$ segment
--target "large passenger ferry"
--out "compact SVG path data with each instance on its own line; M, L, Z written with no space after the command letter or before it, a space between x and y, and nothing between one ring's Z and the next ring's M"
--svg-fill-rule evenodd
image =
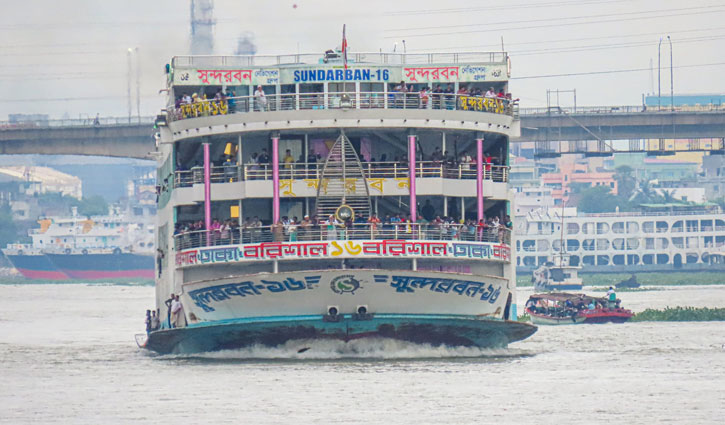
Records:
M510 208L512 196L507 187L509 138L520 133L516 105L508 93L509 62L506 53L351 54L329 51L323 55L174 57L167 67L169 105L157 119L160 193L158 202L156 307L162 326L152 326L144 347L163 353L183 353L238 348L256 344L277 345L293 340L383 337L436 345L498 347L529 337L537 328L516 321L515 264L512 255Z
M520 273L529 273L548 262L560 252L567 253L570 267L579 267L585 272L706 271L724 271L723 264L719 262L719 256L725 249L725 213L716 205L651 204L641 206L639 211L595 214L576 213L575 208L565 208L570 214L562 225L562 208L534 210L516 220L516 244L518 269Z

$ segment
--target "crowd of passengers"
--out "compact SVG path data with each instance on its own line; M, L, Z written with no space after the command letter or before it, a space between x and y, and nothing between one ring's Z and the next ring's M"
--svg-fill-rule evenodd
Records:
M422 156L420 160L430 162L435 166L443 164L450 167L458 167L458 165L467 165L469 169L475 169L476 159L469 153L464 151L457 157L450 155L448 149L444 152L437 146L431 154ZM322 156L311 150L307 155L301 154L296 160L292 154L288 148L280 161L281 169L300 169L301 164L307 164L307 168L316 169L317 163L323 161ZM377 166L386 166L393 162L402 167L408 167L408 154L396 155L390 160L384 152L378 159L371 157L369 162L361 155L360 160L365 170L368 164L373 168ZM247 164L252 167L257 166L261 168L271 165L271 156L266 148L262 148L261 153L253 152ZM486 169L490 170L492 165L504 165L500 157L492 156L488 151L483 154L483 162ZM233 158L226 154L217 165L234 165Z
M461 96L472 97L487 99L499 99L503 101L506 106L517 103L520 99L513 99L511 93L506 93L502 90L496 91L492 86L486 91L479 88L471 86L471 88L464 84L460 84L458 91L455 91L454 85L451 83L444 87L440 83L433 88L425 86L418 90L402 81L397 85L391 91L394 102L393 106L397 108L409 107L416 107L420 109L462 109Z
M447 173L455 177L460 167L464 171L476 170L476 160L470 153L464 152L456 158L450 154L447 149L444 153L439 146L429 155L422 155L422 161L430 162L430 166L423 167L422 175L431 174L437 175L437 168L445 165ZM309 171L311 178L315 176L318 167L318 163L322 164L324 160L321 155L311 150L307 155L301 154L297 159L292 155L291 150L287 149L284 155L280 160L280 170L283 175L288 174L292 171ZM368 162L361 155L360 159L363 170L373 170L388 169L395 166L402 171L407 170L408 164L407 155L397 155L390 159L383 153L378 159L372 156ZM246 165L249 171L256 171L265 170L271 173L271 156L265 147L260 153L253 151ZM212 167L224 167L224 176L231 178L236 178L236 163L233 155L223 155L219 161L212 161ZM493 178L489 173L493 166L504 165L501 158L485 152L483 156L484 170L489 178ZM197 169L201 172L202 166L196 161L190 170ZM177 165L177 171L189 171L182 165ZM253 173L248 177L252 179L265 177Z
M460 100L462 96L486 99L500 99L507 109L520 100L513 99L511 93L506 93L502 90L497 91L492 87L485 91L477 87L460 84L457 92L451 82L444 87L439 83L433 88L425 86L418 90L404 81L397 85L389 91L390 108L445 109L466 109ZM239 100L232 88L218 88L215 94L210 100L204 92L200 95L196 93L184 93L176 97L174 106L177 113L177 118L185 118L193 116L204 116L237 112L237 104ZM260 84L255 90L253 96L254 100L252 107L247 97L243 97L243 103L240 112L245 112L251 107L257 111L265 111L269 109L267 96ZM377 93L362 93L364 100L370 103ZM185 105L195 105L198 107L185 110ZM484 109L496 109L495 106L485 105Z
M536 301L531 299L526 302L526 309L534 313L554 317L573 317L577 316L579 312L586 310L609 309L621 309L621 300L616 298L616 294L611 286L607 294L607 301L601 301L594 299L590 299L588 304L583 295L573 301L569 298L562 303L551 304L541 300Z
M509 215L502 220L497 215L478 222L474 220L457 220L452 217L429 214L430 220L423 214L413 223L409 214L387 214L382 220L373 213L367 221L359 212L355 217L342 222L332 215L326 218L305 215L303 219L285 216L276 223L267 226L256 216L244 220L241 225L235 219L221 220L214 219L207 233L202 220L177 223L175 227L175 234L180 242L182 248L203 245L220 245L240 243L335 240L358 239L411 239L481 241L507 243L512 224ZM423 208L424 214L434 207L428 201Z

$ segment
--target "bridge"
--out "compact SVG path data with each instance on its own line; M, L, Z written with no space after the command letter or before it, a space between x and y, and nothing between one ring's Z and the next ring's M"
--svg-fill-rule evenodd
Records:
M156 149L153 129L154 117L134 118L130 120L126 118L101 118L94 124L94 120L80 119L52 120L20 124L0 123L0 154L86 155L146 159L153 159L152 153Z
M513 139L512 143L534 142L538 156L555 156L566 154L606 155L617 152L645 152L658 155L669 154L679 151L710 151L720 153L724 150L723 141L725 137L725 107L717 107L670 111L658 111L644 110L642 106L607 106L602 107L554 108L533 108L520 110L521 126L521 138ZM0 123L0 154L47 154L56 155L69 154L152 159L155 146L153 125L154 117L134 118L130 120L126 118L101 118L97 124L90 120L53 120L22 124ZM686 144L667 144L662 139L714 139L720 140L691 142ZM623 146L612 144L614 140L630 141Z

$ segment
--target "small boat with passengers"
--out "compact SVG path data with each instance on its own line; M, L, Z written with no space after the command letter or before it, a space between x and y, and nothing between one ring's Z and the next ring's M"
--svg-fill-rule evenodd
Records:
M613 322L611 323L623 323L630 319L634 314L629 310L621 308L619 299L614 295L615 301L611 301L605 297L593 297L583 294L561 293L546 293L544 294L533 294L527 302L525 310L530 316L534 324L541 325L590 324Z

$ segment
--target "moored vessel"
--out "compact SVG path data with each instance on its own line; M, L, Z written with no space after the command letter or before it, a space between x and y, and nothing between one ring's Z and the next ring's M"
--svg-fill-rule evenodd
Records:
M33 242L26 244L10 244L3 250L4 254L21 275L28 279L57 281L80 280L99 280L125 278L149 280L154 278L153 224L146 217L134 217L129 213L122 213L116 210L110 215L87 217L78 215L75 210L70 217L44 217L38 220L39 227L28 232Z
M505 53L426 54L416 55L372 53L327 53L323 55L204 57L174 57L168 68L169 105L159 117L158 173L168 184L162 185L158 203L156 314L162 319L160 329L151 329L145 347L161 353L184 353L238 348L256 344L277 346L291 340L329 338L345 340L382 337L436 345L498 347L529 337L537 328L516 321L515 270L511 255L510 193L507 187L509 137L519 133L515 104L508 95L508 59Z

